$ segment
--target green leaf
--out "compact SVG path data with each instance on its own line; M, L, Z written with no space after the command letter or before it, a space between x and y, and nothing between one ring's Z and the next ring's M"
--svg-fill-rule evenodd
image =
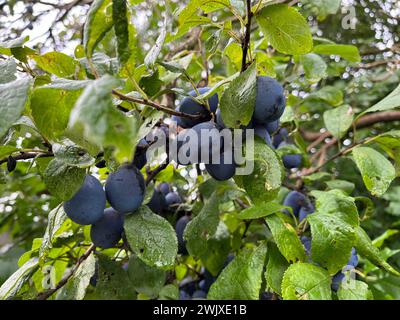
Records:
M71 57L67 55L60 52L49 52L41 56L37 55L33 55L32 58L36 63L39 68L51 74L53 74L61 78L69 78L77 74L78 74L80 67L79 63Z
M231 236L227 227L223 221L219 221L217 229L214 235L207 240L207 250L203 254L199 256L203 265L210 273L214 275L218 275L219 271L222 269L231 250Z
M348 224L354 227L359 226L359 218L356 204L354 198L348 196L339 190L333 190L326 192L316 191L312 191L312 195L317 198L316 205L317 211L325 214L329 214L339 218Z
M247 125L251 120L255 105L257 90L257 70L256 65L254 62L248 69L233 80L225 90L221 98L220 104L222 119L227 127L238 128L242 125Z
M261 204L258 206L253 206L243 210L237 215L237 218L245 220L248 219L256 219L271 215L275 213L280 211L286 207L279 204L275 202L268 202L270 203Z
M52 243L54 238L57 233L61 228L67 217L61 205L59 205L49 213L48 218L48 223L46 229L39 252L39 256L42 263L44 262L48 253L52 247Z
M366 147L356 147L352 152L353 158L358 167L360 171L365 185L372 195L380 197L386 192L389 187L391 183L396 177L396 173L395 169L389 160L380 153L372 148Z
M0 158L4 158L6 156L10 155L16 151L20 150L19 149L13 146L7 145L3 146L0 146Z
M126 0L113 0L112 2L113 8L112 13L113 11L113 20L115 33L117 40L117 47L118 57L121 65L123 65L128 61L131 54L131 50L129 47L130 42L129 35L129 29L128 31L129 25L128 18L127 5Z
M300 57L300 60L303 66L306 78L312 83L316 83L327 76L327 65L323 59L318 55L313 53L309 53Z
M145 65L149 68L152 69L157 59L160 54L166 38L167 32L167 26L169 22L166 14L163 25L160 29L159 31L159 35L154 45L147 54L144 60Z
M304 2L307 4L308 2L312 4L314 9L318 10L318 20L324 20L326 17L328 15L337 13L338 9L339 9L341 4L341 0L328 0L330 1L322 0L309 0Z
M9 56L13 56L18 60L27 63L27 56L30 55L35 54L37 53L33 50L29 48L24 46L24 43L28 41L29 40L29 36L24 36L26 37L20 37L15 39L2 42L0 42L0 54L3 54Z
M254 141L254 154L246 154L246 162L254 161L254 169L251 174L242 176L235 176L235 181L244 188L256 206L257 205L262 205L275 199L278 194L280 188L283 180L284 173L280 158L275 151L265 144L265 142L256 138Z
M208 299L237 300L258 300L261 288L262 280L262 275L266 258L267 250L267 245L264 243L252 250L246 249L242 250L226 268L225 267L213 285L212 285L208 294Z
M275 292L281 295L281 286L283 277L285 272L289 266L289 264L285 258L280 252L276 245L272 243L268 243L268 261L265 273L265 277L268 287L272 289Z
M116 159L121 163L129 160L132 156L135 146L136 136L138 128L136 117L129 117L116 109L113 104L112 99L111 92L114 87L118 86L119 81L112 77L107 75L99 79L90 83L83 92L77 101L71 113L70 120L70 127L77 128L77 130L82 130L85 138L92 143L106 147L113 147Z
M132 249L141 260L150 266L168 270L174 266L178 248L177 243L177 239L175 231L171 225L167 220L156 214L152 213L150 209L146 206L142 206L134 213L125 218L125 233L129 244Z
M10 58L3 61L0 61L0 84L4 84L16 80L16 78L15 74L17 71L17 67L14 59Z
M337 293L339 300L372 300L373 298L371 291L369 289L367 284L361 281L352 279L353 280L349 280L349 284L346 284L346 282L342 282L339 288Z
M128 273L122 268L121 263L112 260L108 257L104 255L98 255L98 277L96 285L95 294L96 299L107 300L132 300L136 299L136 293L132 282L129 277Z
M358 116L358 118L367 113L381 111L388 111L400 107L400 85L399 85L387 96L383 99L374 105L363 112Z
M360 62L361 58L359 53L358 48L352 45L334 44L322 44L318 45L313 48L313 52L318 54L333 55L337 55L351 62Z
M82 184L84 180L86 173L85 169L78 168L74 166L70 166L58 158L51 160L44 173L44 181L50 193L56 197L61 200L68 200L78 191Z
M315 265L308 263L297 263L290 265L284 275L282 282L282 297L286 300L331 300L331 281L330 276L327 271Z
M356 240L356 235L353 227L338 217L331 214L317 212L308 216L307 219L311 226L312 242L312 260L322 266L327 268L330 274L334 274L341 270L346 265L350 258L351 254L351 250Z
M94 164L95 158L90 155L86 150L66 140L63 144L59 144L55 143L52 147L53 152L56 158L62 161L66 164L71 166L75 166L80 168L84 168L89 167Z
M93 253L91 253L79 266L75 272L62 289L58 292L56 296L56 300L83 300L85 296L87 287L88 287L90 282L90 278L94 275L95 271L95 265L96 261Z
M343 92L339 89L335 87L331 86L324 86L324 87L317 91L310 94L307 98L309 100L321 100L333 106L338 106L342 104L343 102Z
M292 225L286 222L277 214L265 217L265 219L274 239L277 246L282 255L285 257L288 262L303 261L306 259L306 255L305 250L295 230Z
M381 267L387 271L393 274L393 275L400 276L400 272L396 270L384 260L378 248L373 245L371 240L365 231L360 227L355 229L357 237L355 247L358 253L362 256L366 258L372 263L376 265Z
M37 258L32 258L26 262L3 283L0 288L0 300L7 300L11 299L18 294L19 291L24 284L31 276L35 272L38 267L38 262L39 262Z
M26 104L27 104L32 83L31 79L20 79L9 83L0 85L0 115L1 113L0 122L0 137L2 137L13 124L15 122L19 119L22 113L24 112Z
M51 140L55 139L61 136L67 127L71 110L85 87L91 82L88 81L59 80L47 85L35 88L31 100L31 104L32 116L37 128L46 137Z
M326 127L332 134L334 136L340 139L345 135L353 123L354 115L352 108L348 105L344 105L339 107L325 111L323 115L324 121Z
M325 183L328 187L330 190L338 189L346 193L346 194L350 194L354 191L355 187L355 184L351 182L345 180L335 179L336 180L325 181Z
M88 58L90 58L99 42L103 39L107 32L113 27L112 6L111 0L94 0L89 10L87 18L84 26L83 37L83 42L86 54Z
M210 198L206 201L202 209L199 214L190 221L185 229L184 236L185 241L186 239L186 247L190 255L195 257L199 257L207 253L209 241L211 237L213 237L217 230L220 219L219 220L218 199L218 193L214 192Z
M159 300L178 300L179 298L179 290L175 285L169 284L168 284L161 289L159 293Z
M264 7L256 17L261 30L273 47L280 52L293 55L305 54L311 51L313 44L311 32L307 22L302 15L295 10L295 9L284 4L277 4Z
M160 291L163 287L166 279L166 272L157 268L148 266L144 262L139 259L135 257L131 257L129 261L128 275L131 283L137 292L144 294L150 297L156 297Z

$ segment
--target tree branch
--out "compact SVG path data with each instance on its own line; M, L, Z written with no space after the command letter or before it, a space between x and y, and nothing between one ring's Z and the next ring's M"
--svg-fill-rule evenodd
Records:
M242 44L242 61L241 72L245 71L247 67L247 62L246 64L247 59L247 55L249 48L250 45L251 27L252 18L253 14L251 10L251 0L246 0L247 14L247 20L245 28L246 29L244 37Z
M73 268L70 273L61 279L55 287L55 288L42 292L38 294L36 299L39 300L45 300L47 299L53 294L57 291L64 286L77 270L83 261L85 261L95 249L95 245L93 243L82 256L80 256L77 262Z
M157 174L163 170L168 166L168 162L165 162L157 167L153 170L149 172L146 178L146 185L147 185L155 178Z
M384 112L379 112L371 114L366 115L357 120L355 124L356 129L368 127L377 123L384 122L390 122L400 120L400 111L386 111ZM305 140L310 141L314 141L318 139L321 143L323 140L332 136L332 134L328 131L322 133L318 132L302 131L302 135Z
M163 105L158 104L152 101L145 99L141 99L128 96L125 95L121 93L116 90L112 90L112 93L120 99L122 100L145 105L150 106L158 110L166 113L172 115L193 119L198 119L203 117L203 115L201 114L190 114L178 111L175 110Z
M11 156L17 161L20 160L26 160L35 158L40 157L49 157L53 156L53 153L32 152L23 152L20 154L15 156ZM0 165L7 162L8 158L8 155L7 157L0 159Z

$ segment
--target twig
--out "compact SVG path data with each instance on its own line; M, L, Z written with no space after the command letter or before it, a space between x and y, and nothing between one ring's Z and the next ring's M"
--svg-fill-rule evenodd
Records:
M148 172L148 174L146 178L146 185L147 185L155 178L157 174L163 170L168 166L168 162L165 162L157 167L153 170Z
M24 152L18 155L14 156L13 155L14 160L26 160L35 158L40 157L49 157L53 156L53 153L32 152L26 153ZM7 157L0 159L0 165L7 162L8 158L8 155Z
M121 93L116 90L112 90L112 93L120 99L122 100L145 105L150 106L158 110L166 113L172 115L193 119L198 119L204 117L202 114L190 114L178 111L175 110L163 105L155 103L155 102L145 99L141 99L128 96L125 95Z
M242 61L241 72L245 71L247 67L247 62L246 64L248 50L249 50L251 31L251 23L253 14L251 10L251 0L246 0L247 12L247 20L245 28L246 28L245 35L242 44Z
M77 270L83 261L84 261L88 258L95 248L95 244L92 244L83 255L79 258L77 262L69 274L62 278L55 287L46 291L42 292L38 294L36 299L39 300L45 300L47 299L53 294L57 291L64 286Z

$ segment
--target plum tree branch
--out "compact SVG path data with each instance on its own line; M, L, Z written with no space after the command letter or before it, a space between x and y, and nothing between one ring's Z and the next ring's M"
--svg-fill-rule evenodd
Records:
M247 67L247 55L249 48L250 44L251 30L251 26L252 18L253 14L251 10L251 0L246 0L247 14L247 19L245 29L245 33L244 38L242 44L242 61L241 72L245 71Z
M357 120L355 124L356 129L368 127L377 123L384 122L390 122L400 120L400 111L384 111L366 115ZM305 140L310 141L314 141L318 139L321 143L325 139L330 137L333 135L328 131L322 133L318 132L302 131L302 135Z
M23 152L20 154L12 157L17 161L20 160L26 160L35 158L40 157L49 157L53 156L53 153L51 152L46 153L40 152ZM8 158L8 155L7 157L0 159L0 165L7 162Z
M193 119L198 119L203 117L203 115L199 114L190 114L178 111L175 110L163 105L155 103L155 102L145 99L141 99L133 97L128 96L121 93L116 90L112 90L112 93L120 99L122 100L145 105L152 107L158 110L171 115Z
M57 291L64 286L77 270L83 261L85 261L95 249L95 245L93 243L82 256L80 256L77 262L71 271L59 281L55 287L46 291L39 293L36 298L38 300L45 300L47 299L53 294Z
M155 178L157 174L163 170L168 166L168 162L165 162L157 167L153 170L149 172L146 178L146 185L147 185Z

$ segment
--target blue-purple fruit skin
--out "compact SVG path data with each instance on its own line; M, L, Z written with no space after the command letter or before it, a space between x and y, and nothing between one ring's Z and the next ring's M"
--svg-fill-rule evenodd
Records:
M164 194L158 189L160 188L155 188L151 198L148 204L146 205L155 213L161 215L163 215L167 207Z
M311 238L306 236L301 236L301 238L300 239L306 251L307 256L311 257Z
M165 195L166 195L171 191L171 187L170 187L169 183L165 182L158 184L158 189Z
M299 222L303 221L308 215L313 213L315 210L314 206L310 203L301 207L299 211Z
M186 242L183 237L186 227L190 220L190 217L185 215L186 216L183 216L179 219L178 220L176 224L175 229L177 235L178 243L178 253L182 254L186 254L187 253L186 248Z
M118 212L112 208L106 208L102 218L94 224L92 225L90 233L93 244L98 247L105 249L114 247L119 242L122 237L124 220L123 216Z
M282 158L283 163L285 167L285 168L290 169L298 168L301 167L302 163L302 155L300 154L287 154L289 155L284 155Z
M255 108L253 116L254 121L259 124L265 124L279 119L282 115L285 109L286 102L282 85L272 78L267 76L258 76L257 79L257 91Z
M207 121L198 124L189 129L185 131L180 132L177 137L177 149L178 153L183 146L185 149L185 155L188 159L177 159L177 163L185 165L189 163L201 163L203 159L201 158L202 152L206 152L204 154L210 158L204 160L210 161L212 158L212 154L219 152L222 144L222 140L218 129L215 123L211 121ZM220 143L219 145L215 143L219 139Z
M105 188L107 199L112 207L120 213L129 213L134 211L140 207L144 199L145 187L145 182L142 174L134 165L123 165L115 172L110 174L106 182Z
M226 162L228 158L226 152L223 152L220 157L220 163L213 163L205 164L205 167L207 171L215 180L222 181L227 180L231 178L235 175L236 169L236 164L234 163L233 154L229 163L226 163ZM229 151L227 152L231 152L233 151Z
M294 215L298 217L301 207L307 204L307 199L305 195L297 191L292 191L288 193L288 194L285 198L283 204L285 206L291 207Z
M64 210L69 218L76 223L83 225L89 225L98 221L102 218L106 204L106 196L100 181L91 175L87 174L81 187L70 200L64 202Z
M272 134L278 130L279 126L279 120L275 120L277 121L268 122L265 126L269 134Z
M195 299L205 299L207 295L207 293L205 291L201 290L197 290L193 293L192 298Z
M265 141L267 145L272 146L272 142L271 137L268 131L264 126L256 125L254 128L254 134L258 136L264 140Z
M185 97L179 107L179 111L189 114L195 115L196 114L202 114L205 118L201 119L180 118L181 126L184 128L189 128L201 122L202 122L210 116L209 112L206 107L200 104L189 97ZM209 107L211 112L215 113L217 109L219 100L217 94L213 94L208 100ZM211 89L207 87L199 88L198 91L202 95ZM188 93L190 96L194 97L198 96L194 89Z
M177 192L169 192L165 197L165 199L167 206L171 207L175 207L179 204L182 203L182 199L181 198Z
M281 143L287 140L289 135L287 130L286 128L282 128L274 135L273 140L273 146L276 148L278 148Z
M215 121L219 127L221 129L227 128L226 127L226 126L224 122L223 121L221 113L221 110L218 108L215 114Z

